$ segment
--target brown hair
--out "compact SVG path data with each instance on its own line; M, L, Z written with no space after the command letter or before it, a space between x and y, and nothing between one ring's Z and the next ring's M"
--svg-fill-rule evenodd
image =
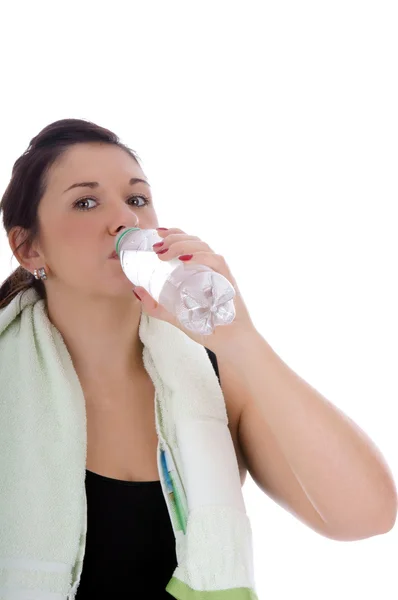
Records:
M17 159L13 166L11 179L0 202L0 213L3 212L3 225L7 235L15 227L21 227L28 232L25 239L15 250L13 254L26 242L29 246L39 234L38 207L41 199L45 192L46 184L46 177L50 168L70 146L80 143L98 142L116 145L127 152L139 165L139 158L134 151L122 143L112 131L85 120L73 119L65 119L54 122L46 127L32 139L27 150ZM30 272L19 266L0 286L0 309L4 308L22 291L26 291L31 288L35 288L41 298L46 300L45 286L41 280L37 280Z

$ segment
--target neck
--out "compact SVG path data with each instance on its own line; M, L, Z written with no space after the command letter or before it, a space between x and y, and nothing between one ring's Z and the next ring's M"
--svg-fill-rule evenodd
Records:
M76 371L81 382L94 383L99 386L122 380L133 375L144 368L142 357L143 345L139 337L138 330L141 317L141 304L133 298L119 297L98 297L91 299L83 298L63 292L62 294L54 294L46 300L49 319L61 334L70 354Z

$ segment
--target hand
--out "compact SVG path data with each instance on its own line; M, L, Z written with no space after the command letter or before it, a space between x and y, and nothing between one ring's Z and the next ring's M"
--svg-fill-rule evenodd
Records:
M166 261L185 255L193 255L188 264L198 263L207 266L224 276L234 287L236 294L233 300L236 312L235 319L228 325L221 325L216 327L211 335L201 335L188 330L169 312L162 306L142 287L136 286L133 290L140 298L144 312L150 316L167 322L175 326L196 342L215 352L221 344L229 344L233 340L239 341L239 336L256 331L235 280L223 256L214 253L208 245L197 237L188 235L180 229L174 228L165 230L156 230L163 241L163 246L153 248L157 252L167 250L158 256L159 260Z

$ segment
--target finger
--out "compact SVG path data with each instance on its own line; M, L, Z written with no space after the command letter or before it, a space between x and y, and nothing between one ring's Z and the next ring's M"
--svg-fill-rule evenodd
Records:
M184 234L185 232L180 229L176 228L162 229L157 228L156 230L159 235L159 236L164 237L170 234Z
M172 324L180 328L179 323L174 315L169 312L152 297L146 289L140 286L135 286L134 290L133 290L135 294L138 294L142 307L145 313L152 317L163 320Z
M233 276L225 259L222 255L217 254L213 252L203 251L198 251L193 254L192 258L184 264L200 264L206 266L210 268L214 271L226 277L236 290L236 282Z
M183 241L172 243L170 246L167 240L162 246L155 248L159 258L166 261L184 254L191 254L199 252L212 252L212 250L205 242L188 239L184 239ZM162 252L161 254L158 252Z
M166 236L165 237L164 235L162 239L164 243L164 247L168 247L177 242L187 240L197 241L201 241L199 237L195 236L191 236L186 234L171 234Z
M163 236L165 240L166 241L172 243L186 239L199 240L201 239L197 236L189 235L185 233L173 233Z

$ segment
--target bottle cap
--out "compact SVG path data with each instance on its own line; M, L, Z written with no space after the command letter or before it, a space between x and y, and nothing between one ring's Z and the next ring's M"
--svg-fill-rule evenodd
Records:
M119 257L119 251L120 243L123 237L128 233L132 231L138 230L141 228L133 227L125 230L120 233L116 241L116 252L118 255Z

